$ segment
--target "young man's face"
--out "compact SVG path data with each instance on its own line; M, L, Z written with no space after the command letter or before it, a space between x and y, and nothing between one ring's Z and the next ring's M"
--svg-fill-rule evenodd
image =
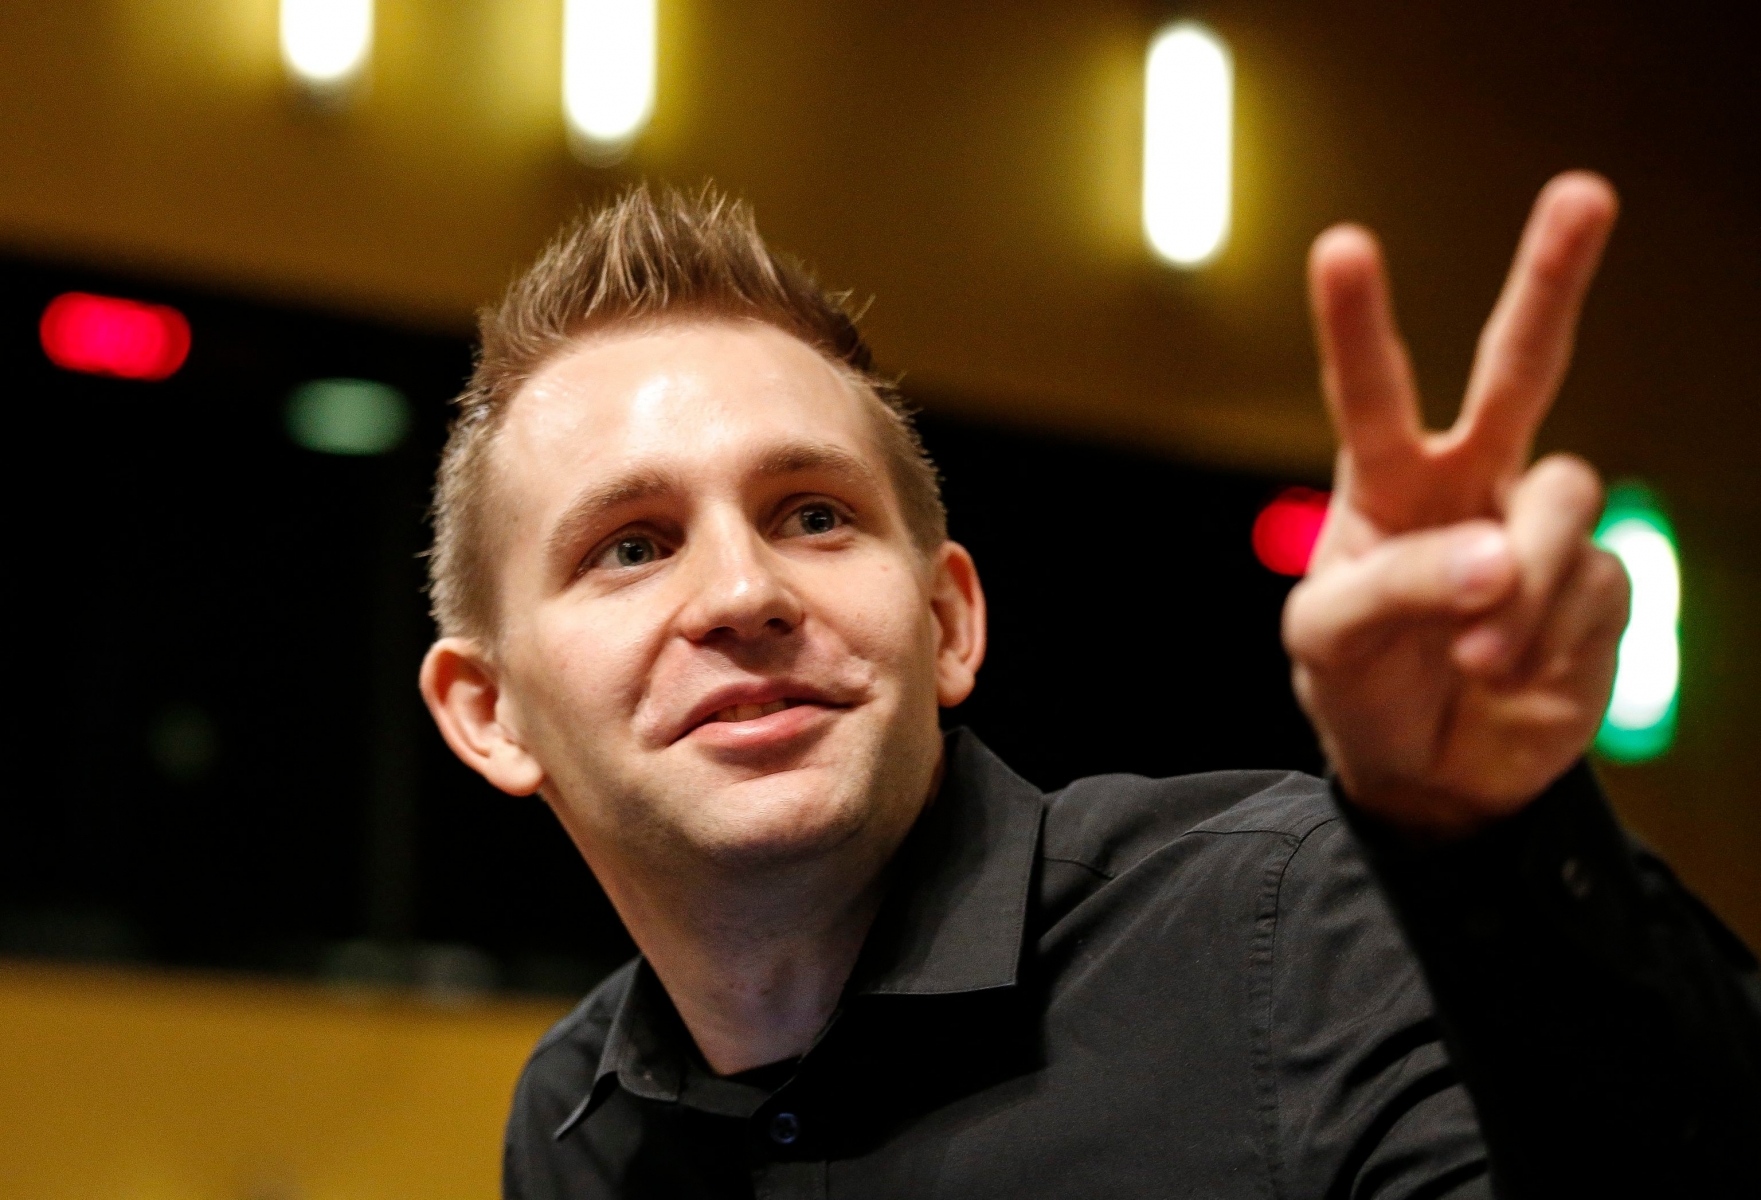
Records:
M493 453L500 625L495 653L463 655L490 680L472 718L467 697L447 700L446 668L431 652L423 687L454 747L502 788L543 792L597 871L693 860L755 865L822 854L851 839L894 838L916 817L939 758L937 707L964 699L983 651L983 599L965 552L949 542L926 559L906 529L879 440L873 404L801 340L756 322L690 321L594 334L551 362L515 396Z

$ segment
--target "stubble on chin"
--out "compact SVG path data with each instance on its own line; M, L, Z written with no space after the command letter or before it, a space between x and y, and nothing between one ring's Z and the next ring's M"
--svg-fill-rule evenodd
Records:
M759 872L799 865L817 859L836 858L850 842L862 839L883 816L889 798L876 792L881 780L879 745L840 746L837 739L827 739L795 763L750 775L724 774L716 763L645 799L645 807L657 826L670 826L667 851L731 872Z

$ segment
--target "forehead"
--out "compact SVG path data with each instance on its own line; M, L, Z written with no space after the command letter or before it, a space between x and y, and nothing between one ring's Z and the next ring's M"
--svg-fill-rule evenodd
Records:
M777 444L807 440L839 446L882 469L867 399L836 368L800 339L762 323L713 321L670 322L592 334L546 364L514 397L498 440L499 473L515 509L535 518L592 477L651 467L702 479L738 471Z

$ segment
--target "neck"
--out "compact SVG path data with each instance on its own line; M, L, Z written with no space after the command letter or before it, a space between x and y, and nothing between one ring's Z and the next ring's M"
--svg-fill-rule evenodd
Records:
M924 780L905 784L894 794L913 798L903 804L879 804L865 828L829 851L791 862L730 863L674 845L671 853L621 854L609 843L569 829L646 960L655 972L709 1066L720 1075L730 1074L805 1054L833 1014L883 899L888 864L925 804L939 789L944 768L938 741ZM567 807L546 796L568 826Z
M939 789L944 766L938 748L927 781L903 788L916 802L881 806L869 826L834 849L793 863L733 864L683 852L639 860L604 855L607 846L575 838L630 933L661 982L709 1066L719 1074L730 1074L805 1054L833 1014L883 899L888 864L924 805Z
M803 1054L832 1015L882 900L885 860L867 863L815 863L803 868L764 872L765 878L707 880L698 873L686 903L654 903L654 894L613 898L633 936L665 988L709 1066L719 1074L730 1074Z

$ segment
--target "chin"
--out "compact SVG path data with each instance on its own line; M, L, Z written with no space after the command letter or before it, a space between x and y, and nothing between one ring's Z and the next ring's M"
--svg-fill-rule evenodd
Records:
M874 822L886 800L866 793L846 767L842 772L827 767L791 769L736 782L725 782L700 791L691 812L682 815L681 830L705 857L731 866L783 865L818 858L859 836Z

